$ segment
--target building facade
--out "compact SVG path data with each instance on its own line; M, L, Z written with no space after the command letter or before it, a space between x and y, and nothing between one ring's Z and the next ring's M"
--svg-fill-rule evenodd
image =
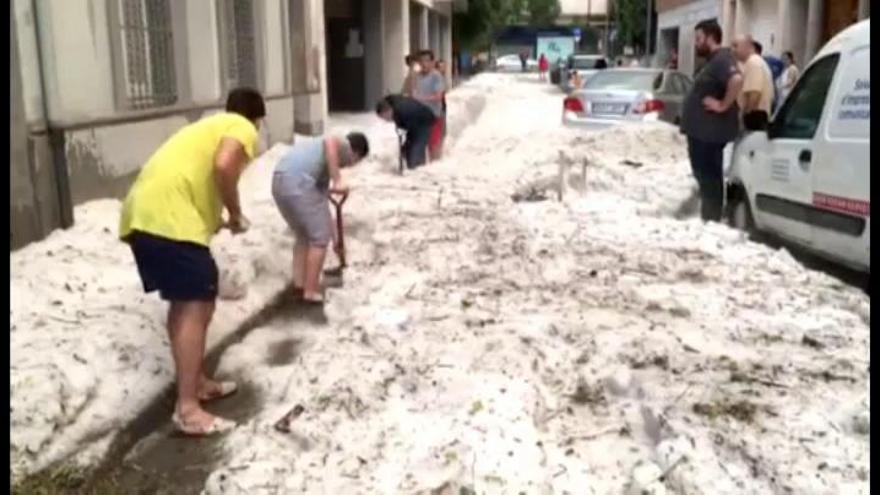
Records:
M584 27L588 26L594 31L596 38L593 44L586 39L580 41L580 50L588 52L607 53L609 37L615 22L612 12L609 7L610 0L559 0L560 12L557 22L558 26L579 26Z
M223 107L227 90L244 85L257 88L266 96L267 118L261 133L262 147L292 140L294 133L321 134L329 111L366 111L385 92L399 91L404 77L403 57L414 48L430 48L446 59L451 58L452 0L13 0L10 5L11 74L11 248L22 246L74 221L74 206L89 200L122 196L150 154L177 129Z
M657 0L656 4L657 14L657 38L656 50L658 63L665 64L676 55L678 69L691 76L700 62L694 50L694 30L696 25L703 20L713 19L721 23L722 19L721 0Z
M708 19L716 19L723 28L725 45L737 34L750 34L763 45L765 53L778 56L787 51L792 51L798 64L802 67L815 55L822 45L847 26L869 17L870 0L657 0L658 19L657 24L657 48L659 60L668 60L674 51L678 54L679 68L691 75L698 61L693 51L693 31L696 23Z

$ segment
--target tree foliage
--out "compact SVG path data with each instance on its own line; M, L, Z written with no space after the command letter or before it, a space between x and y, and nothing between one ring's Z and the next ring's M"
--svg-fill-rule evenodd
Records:
M618 33L618 42L625 46L638 47L645 47L645 42L647 7L646 0L615 0L614 5L617 11L616 14L618 25L617 29Z
M468 0L468 10L464 13L456 14L453 25L457 41L461 46L469 48L485 48L489 46L494 38L507 26L523 24L528 24L534 26L548 26L554 23L560 12L559 0Z
M558 0L526 0L527 5L528 21L530 25L538 27L546 27L552 25L556 20L560 14L561 8Z

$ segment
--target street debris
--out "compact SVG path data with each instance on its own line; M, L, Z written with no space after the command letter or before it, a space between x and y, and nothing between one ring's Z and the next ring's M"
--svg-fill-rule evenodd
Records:
M293 421L300 417L305 410L304 406L298 404L274 424L274 428L278 431L284 433L290 433Z

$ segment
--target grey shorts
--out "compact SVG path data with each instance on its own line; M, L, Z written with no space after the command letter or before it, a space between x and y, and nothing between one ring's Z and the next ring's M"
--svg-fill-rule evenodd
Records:
M315 186L314 181L303 177L298 177L281 174L273 175L272 191L273 197L278 208L286 222L295 233L299 242L305 241L312 246L327 246L334 235L327 194Z

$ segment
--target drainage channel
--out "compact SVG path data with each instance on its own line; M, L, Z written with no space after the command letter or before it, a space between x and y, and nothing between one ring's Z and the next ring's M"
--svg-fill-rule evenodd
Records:
M104 463L95 470L85 484L70 493L102 495L129 494L187 495L201 493L207 478L222 454L223 437L193 439L175 434L170 419L174 403L174 389L170 387L122 432L111 447ZM282 291L260 312L248 320L235 332L225 339L206 356L206 369L210 372L215 370L224 352L241 341L253 330L280 318L288 322L306 317L299 312L291 294L291 286ZM246 422L258 412L263 401L259 391L247 385L243 385L234 396L205 405L209 412L240 422ZM297 355L298 342L290 341L277 348L273 348L269 360L289 360Z

